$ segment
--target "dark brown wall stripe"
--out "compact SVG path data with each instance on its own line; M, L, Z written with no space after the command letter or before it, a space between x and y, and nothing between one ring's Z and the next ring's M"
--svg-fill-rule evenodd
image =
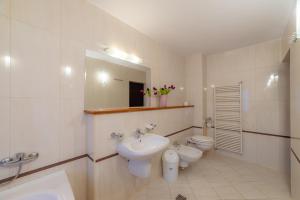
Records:
M258 134L259 135L272 136L276 137L289 138L290 140L291 136L281 135L280 135L268 133L265 133L253 131L247 130L242 130L242 132L249 133ZM212 128L214 128L213 126Z
M296 137L291 137L291 139L300 140L300 138Z
M94 162L100 162L116 156L119 154L117 153L116 153L109 155L98 159ZM165 136L163 137L168 137L178 134L182 132L190 129L194 127L192 126L187 128L186 128L172 133ZM93 161L92 157L91 160Z
M114 157L118 155L118 153L116 153L109 155L98 159L94 162L99 162L110 158Z
M94 161L94 160L91 156L87 154L88 159L92 161L93 163Z
M192 126L175 132L169 134L163 137L169 137L177 134L190 129L194 127Z
M299 164L300 164L300 159L292 148L291 147L291 151L292 153L295 157Z
M277 137L288 138L290 139L292 137L284 135L280 135L268 133L257 132L253 131L243 130L243 132L256 134L260 135L271 136Z
M52 164L33 170L26 172L20 174L19 178L23 177L36 173L58 166L77 160L87 157L90 161L94 162L100 162L110 158L114 157L118 155L118 153L116 153L94 160L90 155L86 154L82 155L69 159ZM243 132L251 133L256 134L270 136L286 138L291 138L290 136L278 135L268 133L264 133L251 131L243 130ZM197 128L202 129L203 127L196 126L193 126L186 128L169 134L164 137L169 137L180 133L193 128ZM13 177L10 177L0 180L0 184L4 183L13 179ZM299 158L293 150L292 148L291 150L292 152L296 158L299 163L300 163L300 159ZM300 139L300 138L294 138L294 137L291 139Z
M271 136L278 137L286 138L290 138L290 136L279 135L266 133L257 132L251 131L243 130L243 132L256 134L261 135ZM185 131L193 128L197 128L202 129L203 127L196 126L192 126L187 128L186 128L169 134L164 137L168 137L173 136L175 135ZM114 157L118 155L118 153L114 153L116 154L112 154L98 159L94 162L100 162L110 158ZM95 161L91 158L90 159L91 161Z
M192 128L196 128L201 129L204 127L196 126L192 126Z
M18 178L24 177L32 174L52 168L58 166L77 160L87 157L89 156L86 154L83 155L79 156L69 159L52 164L36 169L26 172L20 174ZM4 183L13 179L13 177L10 177L0 180L0 184Z

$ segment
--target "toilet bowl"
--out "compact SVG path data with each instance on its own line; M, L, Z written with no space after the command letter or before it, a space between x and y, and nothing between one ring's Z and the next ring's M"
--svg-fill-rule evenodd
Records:
M196 136L193 136L189 138L188 139L188 143L193 144L199 149L203 151L207 151L213 148L214 142L213 138L211 137L199 135L194 135Z
M175 150L179 157L180 158L179 165L181 168L185 168L189 166L189 164L198 160L202 157L202 151L198 149L192 147L179 144L178 145L174 145L169 149L171 149Z

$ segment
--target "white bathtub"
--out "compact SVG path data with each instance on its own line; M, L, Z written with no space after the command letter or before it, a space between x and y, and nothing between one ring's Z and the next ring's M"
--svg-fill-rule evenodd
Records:
M0 193L0 200L74 200L74 196L70 185L67 177L64 171L60 171L31 181L25 183L11 188Z

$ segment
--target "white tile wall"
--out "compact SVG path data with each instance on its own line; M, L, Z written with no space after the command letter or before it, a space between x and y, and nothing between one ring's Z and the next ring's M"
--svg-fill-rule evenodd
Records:
M194 108L193 125L196 126L203 126L203 95L204 95L203 90L203 81L205 75L207 75L203 73L204 64L204 55L200 54L196 54L186 58L186 63L185 68L186 66L186 75L185 73L186 79L186 102L187 100L189 104L196 106Z
M89 115L87 125L89 151L94 160L116 153L116 147L117 141L110 137L111 132L120 132L127 136L132 135L137 128L145 128L146 123L153 123L157 124L157 128L152 132L163 136L191 127L193 122L193 112L194 108L185 108L181 109L162 110L113 114L105 115ZM96 163L89 162L89 173L91 174L89 177L89 189L92 193L90 198L94 200L107 199L114 200L125 199L133 195L143 188L148 181L155 180L161 177L161 154L159 154L152 159L151 177L147 179L143 179L137 178L130 174L128 170L128 164L127 159L118 156ZM172 145L173 141L185 142L185 138L193 133L192 129L189 129L180 133L170 137L171 143Z
M24 167L26 171L86 153L86 143L85 124L83 111L84 99L83 99L85 49L98 50L101 45L117 46L125 51L136 54L144 60L146 65L152 69L152 83L156 85L161 84L176 84L176 86L184 86L184 59L140 33L109 15L86 1L80 0L30 0L26 1L14 0L0 0L0 126L0 157L5 157L19 151L36 151L40 152L40 158L35 162ZM170 104L182 104L185 93L178 90L170 96ZM0 178L8 177L10 172L4 169L0 169ZM11 65L6 67L4 57L11 56ZM71 68L71 74L67 77L64 71L66 66ZM70 176L86 172L76 170ZM74 185L76 189L82 188Z
M168 110L148 111L141 112L121 113L105 115L101 115L89 116L88 129L88 133L89 144L93 144L94 149L89 151L93 152L94 159L98 159L114 153L116 153L116 145L117 141L111 138L110 134L113 132L118 132L122 133L126 136L133 135L136 129L139 128L144 129L147 123L153 123L157 124L157 128L153 132L160 135L164 136L175 132L181 130L191 127L193 125L192 121L193 117L193 108L183 108L181 109L172 109Z
M283 135L290 135L289 120L289 68L288 64L281 63L281 40L277 39L263 43L221 53L207 56L207 84L209 88L207 100L207 116L213 116L213 91L210 85L222 85L235 84L243 80L243 129L251 131L260 132ZM288 140L281 138L267 136L255 135L248 133L244 133L244 155L240 158L248 161L255 162L270 168L282 171L289 171L288 166L283 163L289 163L288 148ZM273 81L268 87L268 83L272 74L278 75L278 81Z

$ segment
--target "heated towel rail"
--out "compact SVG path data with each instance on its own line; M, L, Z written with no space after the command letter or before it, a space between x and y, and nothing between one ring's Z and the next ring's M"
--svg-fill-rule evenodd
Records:
M241 81L238 85L226 86L220 86L214 88L214 107L215 129L214 127L215 133L215 148L242 154L243 152L243 145L242 122L242 102L241 98L242 94L242 85Z

